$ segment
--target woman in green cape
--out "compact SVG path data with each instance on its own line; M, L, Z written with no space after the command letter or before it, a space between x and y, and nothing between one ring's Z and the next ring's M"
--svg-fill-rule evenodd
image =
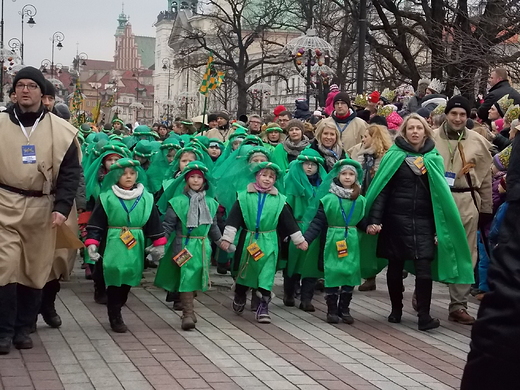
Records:
M448 283L473 284L473 270L470 252L462 222L445 177L443 160L435 148L430 129L424 118L412 113L404 121L394 144L385 155L367 193L367 222L372 233L382 230L378 237L363 236L362 241L362 273L364 277L376 275L388 264L387 281L392 309L387 321L397 323L401 321L402 309L402 271L406 264L408 268L415 268L419 330L427 330L439 327L440 321L429 316L432 290L432 279Z
M288 130L288 137L280 144L274 150L272 158L273 162L277 164L284 174L289 168L290 162L295 161L297 157L306 147L310 145L310 142L304 134L305 129L303 122L297 119L293 119L288 122L287 128Z
M296 220L301 230L305 231L309 225L309 221L304 220L305 215L309 213L310 209L314 210L314 215L318 207L319 201L317 190L327 174L323 168L324 160L315 150L308 148L302 151L295 161L291 162L288 172L285 177L285 194L287 198L287 202L293 211ZM295 245L290 242L289 246L287 266L284 271L284 306L294 306L294 301L296 286L301 279L301 297L300 310L311 312L315 311L312 301L317 278L323 278L323 271L319 271L317 259L320 255L320 240L316 239L306 252L297 249Z
M272 153L274 152L275 148L283 142L285 138L283 129L276 123L268 123L265 128L265 134L263 138L264 143L266 148Z
M216 215L218 204L212 196L213 190L207 167L201 161L193 161L186 166L179 178L183 180L185 185L178 187L178 192L170 199L164 222L165 232L169 238L164 258L160 262L155 281L155 285L171 292L178 292L183 311L182 320L182 330L189 330L195 327L196 318L193 309L194 291L206 291L209 287L209 271L211 260L211 241L215 242L220 245L221 233L217 225Z
M354 287L360 284L360 260L359 239L357 227L365 228L363 219L365 214L365 199L360 193L363 173L360 163L350 159L343 159L336 163L325 179L318 192L320 202L318 210L304 236L309 243L319 236L324 229L327 231L323 251L323 263L324 279L327 307L327 323L338 323L340 319L345 323L352 324L354 321L349 308Z
M165 237L159 214L154 204L153 197L138 180L143 173L138 161L122 158L112 165L109 172L103 182L103 189L88 223L86 245L91 259L101 264L107 289L107 305L108 315L111 327L115 332L122 333L126 332L127 328L121 316L121 308L126 303L131 286L140 286L144 266L145 238L153 240L153 248L150 252L155 259L161 258L164 254ZM102 260L100 253L100 246L104 246Z
M222 249L226 250L229 245L234 242L238 229L242 229L239 239L236 254L235 263L238 268L233 309L238 315L243 312L246 302L246 295L249 288L258 289L257 294L262 297L256 313L256 320L261 323L271 323L268 310L275 274L277 269L279 246L279 237L284 238L290 236L293 242L302 250L307 249L307 245L286 201L286 197L280 194L274 185L281 172L278 166L270 162L261 162L256 165L253 170L256 175L256 181L248 185L246 190L239 193L238 198L229 213L223 237Z

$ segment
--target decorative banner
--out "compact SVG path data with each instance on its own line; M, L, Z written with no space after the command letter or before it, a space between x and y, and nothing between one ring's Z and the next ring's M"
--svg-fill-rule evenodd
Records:
M225 73L220 71L215 71L214 66L214 60L211 52L207 64L206 71L203 78L199 91L202 95L207 96L210 91L214 90L220 86L224 79Z

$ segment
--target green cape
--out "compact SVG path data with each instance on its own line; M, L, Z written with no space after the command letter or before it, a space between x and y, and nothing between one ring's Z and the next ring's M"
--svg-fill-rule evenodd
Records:
M470 284L474 283L474 278L472 262L465 231L456 205L445 178L444 164L442 156L435 149L423 155L428 177L432 201L438 243L436 255L432 265L432 276L434 280L447 283ZM367 202L366 206L367 216L376 198L393 176L408 155L421 155L408 153L394 144L382 159L380 166L369 188L366 197ZM387 260L376 258L377 236L362 234L361 245L361 273L364 278L372 277L378 274L387 264ZM407 264L407 269L412 270L411 264Z

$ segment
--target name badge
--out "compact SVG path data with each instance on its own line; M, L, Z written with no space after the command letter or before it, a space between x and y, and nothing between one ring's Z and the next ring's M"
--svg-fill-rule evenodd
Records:
M36 156L35 145L23 145L22 148L22 160L23 164L35 164L36 162Z
M451 189L454 186L455 182L456 174L453 172L447 172L446 171L445 176L447 183Z
M185 264L192 258L192 254L185 248L184 249L180 251L177 255L173 257L172 261L178 265L180 267L181 267Z
M246 248L255 261L257 261L263 257L264 255L263 251L260 248L257 243L254 243L250 245Z
M338 256L338 258L348 257L348 252L346 240L340 240L342 241L337 241L336 244Z
M420 170L422 174L424 174L428 171L427 170L425 166L423 157L417 157L414 161L414 165Z
M131 249L138 243L133 235L128 229L124 228L121 232L120 237L121 241L124 243L127 248L127 249Z

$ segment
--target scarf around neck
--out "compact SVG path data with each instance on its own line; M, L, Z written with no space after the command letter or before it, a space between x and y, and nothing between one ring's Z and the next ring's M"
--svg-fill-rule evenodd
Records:
M342 149L338 142L334 145L332 149L329 149L324 146L319 142L318 141L318 146L319 152L324 156L327 167L331 170L336 162L341 159Z
M298 156L301 152L301 151L307 147L310 143L306 136L302 136L304 137L297 143L291 142L290 138L286 138L283 142L284 149L289 155Z
M352 188L348 189L338 185L336 183L332 182L329 191L330 193L334 194L343 199L351 199L352 195L354 191Z
M190 199L190 205L187 217L187 228L195 228L201 225L212 224L213 220L210 214L209 208L207 204L205 199L206 191L202 191L198 192L191 189L189 189L187 194Z
M126 190L120 187L116 184L113 185L112 188L113 191L116 196L124 200L129 200L134 199L142 195L144 190L144 187L142 183L137 183L137 185L133 188L129 190Z

